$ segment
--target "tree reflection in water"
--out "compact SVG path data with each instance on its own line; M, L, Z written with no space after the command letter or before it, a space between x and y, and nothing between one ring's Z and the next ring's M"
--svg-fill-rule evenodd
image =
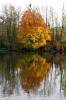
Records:
M0 95L8 96L13 95L20 95L20 93L25 93L23 92L36 95L50 96L58 93L60 94L64 94L62 95L66 96L66 55L60 54L58 53L54 55L55 56L49 54L45 55L45 54L40 55L35 53L36 54L30 53L20 54L10 53L12 54L3 55L5 56L1 55L0 58Z
M50 64L46 62L46 60L47 59L43 58L37 54L33 55L32 54L30 58L30 55L29 58L26 54L26 58L24 55L24 59L23 57L19 62L20 66L20 79L22 87L26 92L30 92L28 91L33 90L38 87L39 87L42 80L48 76L48 73L50 69Z
M0 96L1 95L7 96L8 94L8 96L14 94L14 93L18 94L19 93L18 88L18 71L15 65L16 63L16 58L15 60L16 56L15 58L16 55L11 53L12 54L8 54L4 56L2 56L4 55L0 56L0 94L1 92ZM15 93L15 91L16 91L16 92Z
M65 76L64 73L65 72L64 67L65 69L64 64L64 59L62 58L66 57L62 54L57 53L56 55L52 56L53 55L48 55L48 58L47 55L42 57L43 56L37 55L39 54L31 55L32 56L26 55L27 56L23 55L22 57L24 58L19 58L22 60L19 60L20 72L20 80L22 87L26 92L36 94L47 96L53 95L54 93L58 94L56 93L61 93L65 91L65 88L63 84L65 84L65 78L62 78ZM64 94L66 94L65 92Z

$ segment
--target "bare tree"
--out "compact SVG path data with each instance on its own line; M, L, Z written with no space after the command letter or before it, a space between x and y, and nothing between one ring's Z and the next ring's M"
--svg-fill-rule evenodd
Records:
M7 33L8 46L11 50L12 49L15 47L15 38L16 32L16 28L18 24L19 19L20 11L16 9L15 8L15 7L11 5L9 6L4 6L3 12L4 16L5 27L7 32Z
M53 8L50 8L49 13L49 20L51 28L51 30L53 38L54 40L54 12Z

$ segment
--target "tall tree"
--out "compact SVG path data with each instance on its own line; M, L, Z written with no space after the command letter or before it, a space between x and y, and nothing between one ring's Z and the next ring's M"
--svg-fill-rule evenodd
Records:
M20 43L21 43L23 47L30 48L35 48L35 49L43 46L46 45L46 41L49 40L50 40L50 36L48 32L48 27L45 22L40 13L37 11L29 8L29 9L26 10L22 16L21 20L19 24L19 33L17 34L17 38L19 42Z
M62 15L62 25L61 34L61 38L62 42L66 42L66 15L65 10L66 12L65 7L63 3Z
M5 27L7 32L8 48L9 46L10 50L12 47L12 50L15 46L15 41L16 29L18 24L20 11L16 9L15 8L15 7L11 5L9 6L4 6L3 12L4 16Z
M54 31L55 33L54 26L54 18L55 20L54 16L55 17L53 8L50 8L50 23L52 30L53 40L54 38L54 34L55 36Z

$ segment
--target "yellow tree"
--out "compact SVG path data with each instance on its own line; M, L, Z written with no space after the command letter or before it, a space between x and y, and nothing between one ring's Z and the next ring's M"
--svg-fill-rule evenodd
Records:
M23 13L23 14L19 23L19 30L17 35L17 39L19 43L21 43L23 47L31 48L35 48L35 49L43 46L46 45L46 41L49 40L51 40L51 38L49 34L48 26L45 24L44 20L38 11L30 9L29 9L27 10Z

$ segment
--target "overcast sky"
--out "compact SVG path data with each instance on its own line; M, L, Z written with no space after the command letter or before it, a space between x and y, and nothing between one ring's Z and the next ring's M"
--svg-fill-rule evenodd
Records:
M0 0L0 11L1 11L4 5L8 5L11 4L15 6L17 8L20 6L22 9L23 10L31 3L33 7L36 7L43 11L44 8L45 10L46 6L48 8L53 7L54 9L54 11L59 17L60 20L62 12L63 2L66 7L66 0Z

